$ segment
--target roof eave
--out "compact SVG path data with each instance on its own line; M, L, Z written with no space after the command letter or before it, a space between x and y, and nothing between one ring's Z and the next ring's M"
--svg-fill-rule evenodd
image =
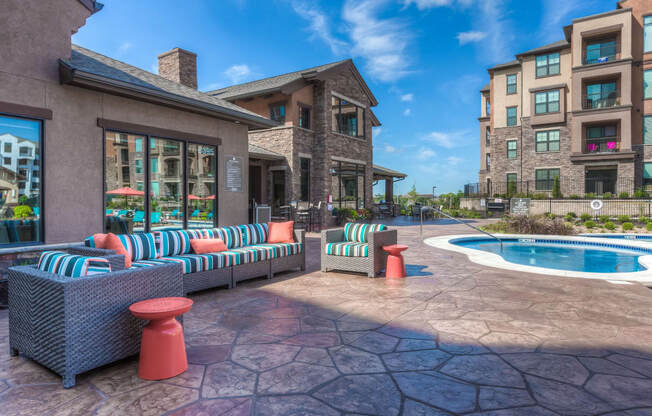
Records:
M282 156L271 155L266 153L261 153L253 151L249 151L248 153L250 158L252 158L264 160L275 160L273 161L282 160L286 158Z
M306 79L316 79L323 80L327 78L331 73L335 72L340 69L343 65L347 65L352 71L355 77L363 88L363 90L368 97L370 101L372 107L377 106L378 102L376 98L373 94L361 75L357 69L357 68L351 59L349 59L344 61L339 64L320 72L316 72L314 76L312 72L308 74L302 76Z
M72 67L60 59L60 83L102 91L139 100L172 107L184 110L207 115L230 121L242 123L252 128L262 128L277 127L279 123L262 117L249 115L245 113L171 93L152 89L82 71Z
M369 110L371 122L373 127L379 127L382 125L381 123L375 114L370 108Z
M528 51L516 55L516 58L520 60L522 58L526 56L536 55L541 54L548 52L560 51L566 49L570 49L570 44L566 45L559 45L551 47L538 49L535 51Z

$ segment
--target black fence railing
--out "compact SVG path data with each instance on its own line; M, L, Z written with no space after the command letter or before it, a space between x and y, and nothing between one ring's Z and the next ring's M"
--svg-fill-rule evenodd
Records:
M635 179L630 177L589 177L582 181L569 177L560 177L558 193L555 189L555 179L497 182L472 183L464 185L464 197L527 197L539 199L563 198L576 199L601 197L640 198L649 198L648 193L637 187Z

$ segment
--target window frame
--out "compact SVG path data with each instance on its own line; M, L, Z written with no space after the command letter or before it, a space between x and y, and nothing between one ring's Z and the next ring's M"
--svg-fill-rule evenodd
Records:
M506 143L506 155L507 159L517 159L518 157L518 141L516 140L507 140ZM514 148L510 150L510 144L514 143ZM510 152L513 152L513 156L510 156Z
M269 103L268 108L269 108L270 120L275 121L281 124L285 123L287 119L287 101L276 101L278 102ZM276 107L282 107L283 111L282 120L277 120L273 118L273 108L275 108Z
M44 196L45 194L46 182L43 175L39 175L39 215L38 222L39 240L26 242L0 244L0 248L22 247L31 246L37 246L45 244L46 239L45 230L45 217L46 205ZM34 121L39 123L39 142L38 146L39 156L39 171L45 172L45 150L46 122L47 118L25 115L17 115L12 113L0 112L0 117L13 118Z
M304 201L311 202L311 193L312 189L311 185L312 173L312 159L307 157L303 157L299 156L299 200ZM307 179L304 176L304 168L302 164L304 160L308 160L308 169L307 182L303 181ZM304 199L303 190L304 184L307 188L307 199Z
M506 95L513 95L517 94L518 90L517 85L517 79L518 81L517 73L512 73L514 74L507 74L506 77ZM513 77L514 81L513 83L510 83L510 77ZM510 92L510 86L513 86L513 91Z
M561 52L550 52L535 56L535 78L542 78L560 75L561 73ZM557 54L558 63L554 64L550 63L550 57ZM540 57L546 57L546 65L539 65L538 62ZM551 74L550 67L556 65L558 66L557 72ZM542 68L546 67L546 73L539 76L539 70L540 66Z
M642 141L644 145L652 145L652 114L642 115ZM645 129L646 124L646 120L650 120L649 124L650 124L651 128L649 130L649 136L650 141L646 143L646 127Z
M650 69L643 70L643 99L646 100L652 99L652 68L648 68ZM650 79L649 80L649 85L648 89L650 90L650 95L646 97L646 79L645 81L646 74L649 74ZM652 32L652 27L651 30ZM652 44L652 39L651 42Z
M342 164L356 165L356 182L361 175L363 178L363 197L362 199L363 207L359 207L359 189L356 185L356 210L359 209L365 208L366 202L366 196L367 188L366 183L367 176L366 171L367 165L351 162L333 159L331 159L329 171L331 179L330 181L337 180L338 194L339 199L337 201L333 201L332 206L341 209L342 205L342 195L343 190L342 181ZM337 163L337 171L333 173L334 167ZM332 182L331 183L331 190L332 188Z
M336 126L334 125L331 126L331 132L360 140L367 140L366 136L366 132L367 106L361 106L357 103L350 100L351 99L343 98L336 94L331 93L330 106L332 112L334 107L333 103L333 99L338 99L338 109L337 114L333 115L336 117L331 116L331 124L333 124L334 119L338 121ZM342 100L354 106L358 109L362 109L362 136L358 135L354 136L346 133L343 131L342 112ZM358 113L356 109L356 112L356 118Z
M643 49L643 53L652 53L652 14L647 15L643 16L643 46L642 44ZM649 26L650 35L650 39L648 41L647 37L647 33L646 28L647 30ZM646 49L646 41L649 42L649 49ZM645 22L649 19L649 23Z
M312 130L312 106L299 102L297 106L298 108L298 117L297 121L298 127L304 128L305 129ZM302 126L303 115L303 111L307 109L308 115L308 119L307 126L303 125Z
M560 129L555 129L551 130L535 131L535 153L559 153L561 150L560 142L561 144ZM557 140L550 140L550 133L555 132L557 133ZM545 134L547 140L538 142L538 138L541 133L541 135ZM538 143L545 143L546 150L539 150ZM558 150L551 150L550 147L551 143L557 143Z
M511 107L506 107L506 125L507 127L511 127L518 126L518 106L509 106ZM514 116L514 124L510 124L510 118L509 111L513 108L515 113Z
M491 163L491 155L488 151L485 155L485 163L486 171L490 171Z
M613 56L614 60L617 60L618 50L618 36L608 35L607 36L591 39L584 41L583 49L582 54L583 65L590 65L604 63L614 61L608 60L604 62L599 62L598 59L605 57L609 57ZM589 62L588 55L588 48L592 45L600 45L600 55L595 61ZM603 55L602 51L606 43L611 43L612 41L614 44L614 55Z
M485 147L487 147L491 145L491 141L490 136L491 135L490 128L488 125L485 129Z
M535 115L539 115L554 114L560 113L561 109L560 105L561 93L559 89L552 89L554 90L540 91L535 93L534 99ZM545 100L546 112L537 112L537 105L542 103L537 103L537 96L541 95L545 95L546 101ZM557 100L552 102L549 98L552 93L557 93ZM550 106L555 103L557 104L557 111L550 111Z
M652 175L649 176L651 176L650 178L646 178L646 168L645 170L646 165L652 165L652 161L643 161L643 166L642 182L643 186L651 186L652 184Z
M557 177L560 177L560 168L535 168L535 191L541 191L543 192L552 191L554 186L554 175L552 178L549 172L553 171L557 171ZM545 171L547 172L547 179L538 179L538 172ZM544 181L550 184L550 188L543 189L539 187L539 183Z

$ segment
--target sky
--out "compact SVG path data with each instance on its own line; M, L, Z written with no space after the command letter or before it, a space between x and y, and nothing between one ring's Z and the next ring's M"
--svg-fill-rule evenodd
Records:
M514 59L514 54L564 38L562 28L575 18L615 9L615 0L217 0L99 0L105 5L73 37L73 42L111 57L156 73L157 55L178 46L198 53L198 88L204 91L261 78L281 74L347 58L352 59L379 102L373 110L383 125L373 132L374 163L406 173L408 178L396 184L395 193L406 193L414 184L419 193L431 193L434 185L436 194L458 191L466 183L477 182L480 156L480 95L479 90L489 81L487 68ZM373 191L384 193L383 181Z

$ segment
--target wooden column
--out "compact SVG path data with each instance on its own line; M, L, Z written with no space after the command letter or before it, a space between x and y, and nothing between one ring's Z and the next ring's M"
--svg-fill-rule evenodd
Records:
M386 177L385 180L385 200L389 202L393 202L393 178L391 177Z

